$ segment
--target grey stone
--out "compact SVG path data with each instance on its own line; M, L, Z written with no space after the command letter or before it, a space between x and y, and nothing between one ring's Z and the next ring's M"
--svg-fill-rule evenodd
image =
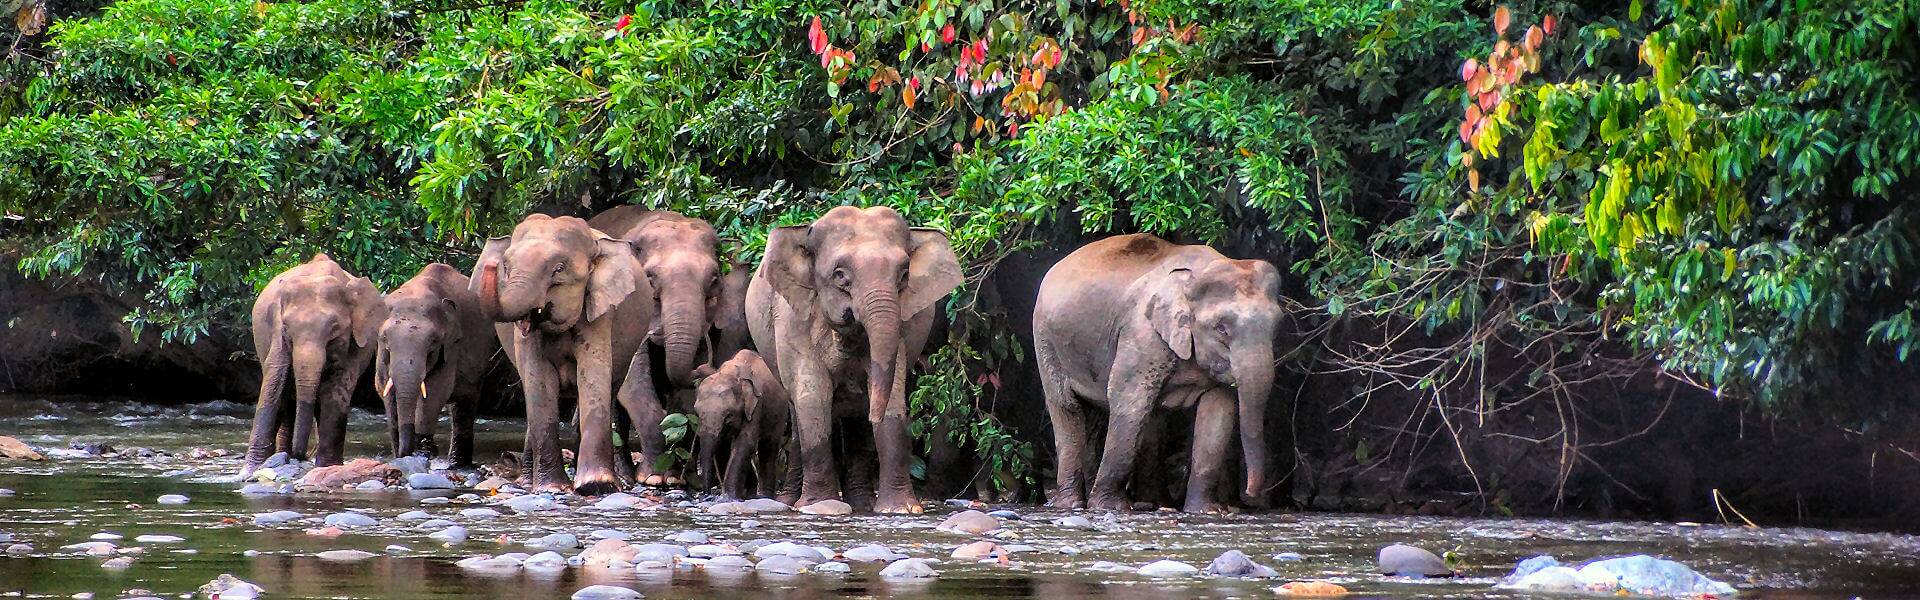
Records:
M708 532L697 530L686 530L675 534L670 540L682 544L704 544L708 542L710 538Z
M1002 509L988 512L987 514L994 517L1007 520L1022 520L1021 515L1015 511Z
M1190 576L1199 572L1198 568L1184 562L1169 560L1159 560L1141 567L1136 571L1139 575L1150 577L1171 577Z
M739 524L740 529L745 530L749 530L757 528L763 524L760 521L752 519L744 519Z
M753 564L743 556L739 555L723 555L708 560L705 565L707 569L711 570L718 569L748 569L753 567Z
M118 541L124 539L124 536L120 534L108 532L97 532L99 533L92 534L89 539L96 541Z
M938 528L943 531L976 535L981 535L1002 528L999 519L976 510L968 510L953 515L942 521Z
M1404 544L1392 544L1381 549L1378 554L1376 566L1379 573L1387 575L1414 577L1439 576L1451 576L1453 572L1440 557L1424 549Z
M146 544L175 543L185 541L185 538L171 535L149 534L135 537L135 542Z
M360 550L346 549L348 550L336 550L324 551L316 554L317 557L323 560L342 562L348 562L359 561L378 556L377 554Z
M688 556L699 558L711 558L726 555L738 555L743 553L740 550L723 546L710 544L700 544L687 547L686 552Z
M456 487L455 483L444 474L427 472L428 473L415 473L407 476L407 487L414 489L452 489Z
M764 559L755 565L756 570L761 572L786 575L800 574L806 571L806 563L789 556L776 556Z
M250 495L264 495L288 493L291 491L287 486L271 483L249 483L238 490L238 493Z
M502 570L518 570L521 566L521 559L505 556L483 556L485 555L466 558L456 562L456 566L464 569L497 571Z
M1271 568L1253 562L1250 557L1238 550L1228 550L1215 558L1204 571L1210 575L1233 577L1260 578L1270 578L1277 577L1278 573Z
M445 505L450 504L452 500L449 498L441 496L435 496L422 499L419 502L424 505Z
M870 544L845 550L841 554L846 560L858 562L889 562L905 557L882 545L876 544Z
M539 494L532 494L512 498L501 504L518 513L527 513L554 510L561 508L551 497Z
M1270 557L1272 560L1286 562L1295 562L1304 560L1304 558L1301 554L1293 552L1282 552L1274 554Z
M813 566L812 570L817 573L846 573L850 572L850 566L842 562L826 562Z
M401 545L389 545L384 548L384 551L390 554L404 554L414 552L411 548Z
M640 592L624 587L607 585L591 585L577 591L571 596L572 600L631 600L645 597Z
M455 521L444 519L430 519L414 525L414 529L426 531L434 531L457 525Z
M231 574L223 574L198 589L199 596L205 598L219 597L223 600L228 600L236 598L255 598L265 593L265 589L255 584L239 579Z
M611 529L601 529L590 532L589 536L596 539L631 540L631 534L623 531Z
M568 533L554 533L529 541L525 545L538 548L563 549L571 549L578 548L580 544L577 537Z
M303 517L299 512L282 510L266 513L256 513L253 517L253 522L257 525L271 525L284 523Z
M453 544L464 542L468 536L468 532L466 528L457 525L453 525L428 535L429 538L446 543Z
M786 541L783 541L761 546L752 551L753 555L758 558L766 558L774 556L783 556L797 549L806 547L795 543Z
M528 568L542 568L546 569L557 568L563 568L567 566L567 558L553 551L546 551L529 557L522 562L522 566Z
M593 505L596 508L609 510L630 508L639 503L641 499L625 492L616 492L602 498Z
M156 503L164 505L178 505L190 503L190 499L188 496L176 494L161 495L156 499Z
M938 572L932 567L926 559L908 558L895 561L880 571L880 576L884 578L933 578L938 576Z
M679 557L689 556L688 549L677 545L669 544L650 543L635 546L632 562L638 563L642 561L651 560L671 564Z
M426 457L418 456L408 456L395 459L386 464L400 471L402 475L410 477L416 474L427 473L430 469L430 462Z
M430 514L424 511L415 510L406 512L396 516L396 519L403 521L424 521L432 518Z
M387 487L384 482L377 480L368 480L360 483L355 486L355 490L364 492L375 491L384 491Z
M812 515L844 515L851 514L853 508L845 502L833 499L829 499L816 502L799 508L799 512Z
M495 509L481 507L483 508L475 508L465 509L460 512L461 516L472 519L490 519L503 515Z
M747 500L742 503L748 511L755 513L776 513L790 511L791 507L775 500L763 498Z
M377 524L377 520L367 515L354 512L342 512L331 514L326 516L324 521L326 525L346 529L371 526Z
M1094 529L1094 525L1088 518L1078 515L1073 515L1053 520L1053 524L1059 526L1080 529Z

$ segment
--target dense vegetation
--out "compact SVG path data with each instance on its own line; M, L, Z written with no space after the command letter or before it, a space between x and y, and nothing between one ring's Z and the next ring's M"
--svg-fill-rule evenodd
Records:
M1869 426L1896 400L1834 391L1904 364L1920 341L1920 227L1913 172L1920 163L1920 106L1915 106L1920 7L1909 1L1676 0L1617 2L1413 0L921 0L748 0L737 2L390 0L125 0L105 6L51 0L0 0L16 17L0 33L13 47L0 70L0 244L31 275L92 277L146 298L129 322L171 340L234 335L254 288L317 249L390 287L433 259L467 267L480 237L504 232L528 209L582 213L624 202L671 208L713 220L750 266L767 225L802 221L835 204L889 204L950 233L972 276L949 309L954 323L914 396L919 432L963 437L1007 477L1031 476L1033 431L1016 438L980 404L1004 368L1027 368L999 305L978 286L1008 254L1106 232L1149 231L1275 260L1289 272L1307 346L1287 362L1299 371L1366 373L1393 385L1487 403L1493 388L1516 388L1501 403L1551 396L1582 380L1654 370L1766 408ZM1366 342L1330 331L1371 330ZM1514 376L1490 377L1489 360Z

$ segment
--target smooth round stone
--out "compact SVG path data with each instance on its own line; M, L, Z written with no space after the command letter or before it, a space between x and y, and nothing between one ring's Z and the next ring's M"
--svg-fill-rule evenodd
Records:
M752 553L756 558L768 558L774 556L784 556L797 549L805 548L805 546L786 541L783 541L765 545L754 550Z
M709 559L706 563L706 568L711 569L726 569L730 568L745 569L749 569L753 567L752 563L742 555L724 555Z
M561 507L553 499L544 495L526 495L513 498L502 504L517 513L527 513L543 511L556 510Z
M745 519L740 522L739 527L743 530L751 530L763 526L760 521L752 519Z
M1377 557L1377 572L1387 575L1414 577L1451 575L1452 571L1440 557L1424 549L1404 544L1394 544L1381 548Z
M817 573L846 573L850 572L850 566L842 562L825 562L812 567L812 570Z
M402 521L425 521L432 518L430 514L424 511L415 510L402 513L395 518Z
M425 505L446 505L452 502L450 498L439 496L434 497L430 497L420 500L419 503Z
M1290 562L1300 561L1304 560L1303 555L1293 552L1283 552L1272 555L1270 558L1275 561Z
M116 541L124 539L122 535L109 532L100 532L91 535L89 539L96 541Z
M930 578L937 577L938 573L929 563L926 559L908 558L895 561L880 571L880 576L884 578Z
M1251 558L1239 550L1228 550L1215 558L1204 571L1210 575L1233 577L1266 578L1278 577L1278 573L1271 568L1253 562Z
M651 571L672 569L670 563L654 560L643 560L634 564L633 567L636 571Z
M797 510L803 514L831 516L851 514L852 508L848 503L839 500L829 499L820 501L802 507Z
M564 533L554 533L529 541L525 545L532 547L558 549L573 549L580 546L578 538L572 534Z
M592 585L577 591L571 596L572 600L630 600L644 598L640 592L624 587L608 585Z
M567 558L553 551L546 551L532 556L524 560L522 565L527 568L563 568L567 566Z
M364 492L377 491L383 491L387 488L386 484L378 480L368 480L360 483L355 486L355 490Z
M841 553L847 560L859 562L890 562L904 557L882 545L876 544L871 544L849 549Z
M242 555L246 557L256 557L262 554L260 551L253 549L249 549L242 552Z
M71 552L79 552L99 556L111 555L117 546L109 542L101 541L95 541L64 546L60 548L62 551Z
M700 544L687 547L686 551L688 556L699 558L710 558L727 555L738 555L743 553L739 550L722 546L709 544Z
M678 533L672 537L672 541L681 544L704 544L708 542L710 538L708 532L697 530L687 530Z
M784 556L794 559L816 563L824 562L830 559L830 555L822 552L818 549L807 546L797 546L787 552Z
M456 522L448 519L431 519L414 525L414 529L431 531L442 529L456 525Z
M1094 525L1086 516L1075 515L1054 519L1053 524L1058 526L1081 529L1093 529Z
M414 489L430 490L439 489L453 489L457 485L443 473L415 473L407 476L407 487Z
M156 503L164 505L178 505L190 503L190 499L188 496L176 494L169 494L156 497Z
M342 529L347 529L377 525L377 520L367 515L354 512L341 512L327 515L324 521L327 526L338 527Z
M454 497L454 500L465 502L476 502L482 498L475 493L464 493Z
M446 543L459 543L465 541L468 536L468 531L462 526L454 525L428 535L429 538Z
M401 545L389 545L384 548L384 551L390 554L404 554L414 552L411 548Z
M1110 561L1098 561L1087 567L1087 570L1112 573L1127 572L1135 571L1135 568Z
M997 518L1009 520L1022 520L1021 515L1015 511L1002 509L989 512L986 514Z
M1183 562L1170 560L1159 560L1141 567L1136 571L1139 575L1150 577L1171 577L1190 576L1198 573L1199 569L1189 564Z
M631 534L622 531L610 529L600 529L594 531L589 534L590 537L597 539L627 540L631 538Z
M979 541L956 547L950 554L950 558L963 559L970 559L993 558L1006 555L1006 551L1000 546L990 541Z
M762 560L755 565L755 569L760 572L784 575L792 575L806 572L807 563L789 556L776 556Z
M378 556L377 554L360 550L331 550L318 553L314 556L323 560L341 562L351 562L364 560Z
M408 456L395 459L386 464L399 470L402 474L410 477L416 474L422 474L427 473L430 467L429 461L426 457L420 456Z
M633 562L637 563L649 560L672 564L677 557L691 556L688 548L671 544L651 543L634 546Z
M131 567L135 561L132 557L124 556L109 559L102 564L102 568L115 569L125 569Z
M776 513L790 511L791 507L778 501L766 498L757 498L742 502L749 511L756 513Z
M288 493L290 486L284 487L280 485L271 483L251 483L244 486L238 490L239 493L249 495L263 495Z
M489 519L501 516L503 514L491 508L471 508L460 511L461 516L473 519Z
M31 545L23 543L10 544L6 549L6 553L10 555L17 555L28 554L32 552L33 548Z
M625 492L618 492L608 495L596 502L593 506L600 509L610 510L619 509L630 508L639 503L641 499Z
M482 570L518 570L521 566L521 560L507 556L476 556L457 561L455 565L463 569Z
M979 535L1002 528L999 519L976 510L968 510L953 515L942 521L938 530L975 535Z
M137 536L134 541L138 543L154 544L163 543L176 543L185 541L185 538L171 535L151 534Z

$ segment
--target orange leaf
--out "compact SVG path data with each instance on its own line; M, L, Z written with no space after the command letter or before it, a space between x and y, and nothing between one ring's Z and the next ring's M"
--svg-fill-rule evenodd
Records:
M1461 66L1461 76L1463 81L1471 81L1479 70L1479 63L1474 59L1470 58Z
M1525 47L1530 51L1538 48L1544 41L1545 34L1541 26L1536 25L1531 27L1526 31L1524 39Z
M1469 169L1468 174L1468 178L1470 189L1471 191L1476 192L1480 189L1480 175L1477 169Z
M1474 131L1474 122L1470 121L1462 121L1459 127L1459 135L1463 143L1471 144Z
M987 124L984 118L977 115L971 127L971 132L978 133L987 126Z
M1511 11L1509 7L1502 5L1495 10L1493 18L1495 29L1497 35L1503 35L1510 25L1512 17Z
M902 94L902 99L903 103L908 110L912 110L916 104L916 93L912 86L903 87Z
M1481 109L1476 105L1470 104L1466 111L1466 121L1470 123L1478 123L1483 116Z
M1552 15L1546 15L1543 20L1542 27L1545 34L1551 35L1556 28L1558 20L1556 16Z
M819 54L824 52L828 45L826 33L824 33L822 21L818 16L813 18L808 31L808 39L812 53Z

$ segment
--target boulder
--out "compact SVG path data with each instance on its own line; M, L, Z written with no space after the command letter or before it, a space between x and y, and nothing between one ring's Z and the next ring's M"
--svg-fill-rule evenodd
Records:
M1245 554L1237 550L1229 550L1216 557L1204 571L1210 575L1232 577L1261 578L1273 578L1278 576L1277 572L1271 568L1255 563Z
M584 564L596 566L610 565L616 561L629 563L634 562L637 549L623 540L611 539L603 539L596 542L580 555Z
M632 600L644 597L640 592L624 587L609 585L591 585L577 591L571 596L572 600Z
M776 556L762 560L754 566L758 572L784 575L791 575L803 573L807 570L807 563L789 556Z
M526 542L525 546L539 548L571 550L580 546L578 538L572 534L566 533L554 533Z
M409 477L413 475L430 471L430 462L428 458L421 456L408 456L398 458L386 463L401 473L402 477Z
M406 512L396 516L395 518L402 521L424 521L432 518L430 514L424 511L415 510Z
M1727 597L1736 593L1735 588L1725 583L1713 580L1678 562L1644 555L1622 557L1591 561L1578 568L1576 574L1586 591L1676 598ZM1563 574L1548 567L1529 575L1536 578L1529 584L1543 585Z
M758 498L745 501L741 503L750 513L776 513L790 511L791 507L775 500L764 498Z
M689 556L688 549L677 545L669 544L650 543L634 546L634 554L628 561L636 563L650 560L669 564L673 564L678 557Z
M465 541L468 537L468 533L467 529L458 525L452 525L436 532L429 534L429 538L448 544L457 544Z
M753 564L743 556L739 555L723 555L707 560L704 567L710 570L739 569L743 570L752 568Z
M1095 529L1094 524L1086 517L1078 515L1071 515L1053 520L1053 524L1059 526L1078 529Z
M1424 549L1404 544L1393 544L1380 549L1377 558L1377 572L1387 575L1410 577L1438 577L1453 576L1453 572L1440 557Z
M457 485L444 473L425 472L423 473L416 473L406 476L407 486L412 489L430 490L437 489L453 489Z
M933 578L938 576L938 572L932 567L926 559L908 558L894 561L880 571L879 575L884 578Z
M682 544L705 544L710 540L710 536L707 532L698 530L686 530L675 534L671 539L674 542Z
M846 573L850 572L850 566L845 563L839 562L827 562L813 566L812 570L817 573Z
M999 519L976 510L968 510L953 515L944 520L938 527L939 530L972 535L981 535L1001 528L1001 524Z
M906 557L897 553L882 545L876 544L871 544L849 549L841 553L842 557L849 561L862 562L890 562Z
M1140 567L1136 572L1140 575L1148 577L1179 577L1195 575L1199 572L1198 568L1183 562L1171 560L1160 560Z
M219 597L224 600L236 598L255 598L265 593L265 589L255 584L239 579L231 574L223 574L197 589L200 597L207 598Z
M324 522L326 526L337 527L344 529L373 526L377 524L377 520L367 515L354 512L340 512L326 516Z
M960 546L954 549L950 555L951 558L962 559L972 559L995 558L1004 556L1008 553L999 545L990 541L979 541Z
M811 515L825 515L830 516L851 514L853 508L848 504L839 500L829 499L816 502L799 508L799 512Z
M562 507L552 498L543 494L531 494L512 498L501 504L518 513L527 513L556 510Z
M344 464L315 468L307 472L300 480L301 486L319 489L335 490L369 481L378 481L385 485L399 482L404 477L399 470L373 459L359 458Z
M19 440L8 436L0 436L0 459L14 459L36 461L41 461L47 458Z
M543 569L556 569L565 568L568 564L567 558L553 551L545 551L522 560L522 566L526 568Z

